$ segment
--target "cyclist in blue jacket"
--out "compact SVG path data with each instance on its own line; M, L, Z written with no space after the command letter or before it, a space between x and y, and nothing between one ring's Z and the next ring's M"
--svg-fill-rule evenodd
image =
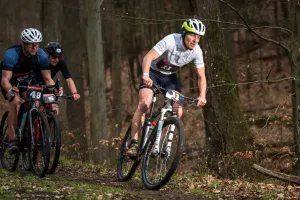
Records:
M9 153L12 154L18 152L18 142L15 137L16 137L17 127L17 115L20 108L20 104L25 101L24 100L26 96L26 92L17 88L13 86L15 82L18 77L29 77L29 74L40 70L44 80L47 85L51 85L55 84L51 77L48 58L45 52L41 49L39 47L40 42L42 42L42 35L40 31L34 28L27 28L22 31L21 36L21 44L9 47L5 53L0 67L1 89L3 95L6 100L10 100L9 106L8 127L9 140L10 142L8 148Z

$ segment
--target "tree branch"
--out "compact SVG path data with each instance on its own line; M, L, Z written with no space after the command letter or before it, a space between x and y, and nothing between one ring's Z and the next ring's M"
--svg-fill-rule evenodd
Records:
M281 43L270 38L268 38L264 36L263 36L253 29L248 23L238 10L232 6L228 3L223 0L219 0L219 1L227 6L235 12L237 13L237 14L244 23L248 30L255 34L257 37L261 39L272 43L281 47L288 53L290 53L290 49L288 47Z
M300 177L286 174L273 171L269 170L258 165L254 164L255 165L251 166L259 172L269 176L277 179L280 180L287 182L292 183L299 185L300 185Z

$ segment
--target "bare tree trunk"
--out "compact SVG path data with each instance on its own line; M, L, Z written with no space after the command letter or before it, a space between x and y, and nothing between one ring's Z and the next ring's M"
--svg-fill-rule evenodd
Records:
M62 6L60 1L55 1L51 2L48 0L43 0L42 8L42 12L43 30L42 29L43 35L43 42L45 45L49 42L52 41L61 42L61 33L60 24L62 16Z
M252 150L253 138L248 127L247 123L243 118L243 114L241 109L238 95L233 86L218 86L224 83L233 83L234 78L227 53L224 40L224 36L217 23L210 22L206 22L207 32L205 36L203 49L208 51L205 59L207 80L209 88L207 94L207 104L204 108L207 153L208 157L208 167L214 172L221 176L226 177L237 176L242 174L249 173L246 169L251 167L247 161L242 159L236 159L232 156L236 152L244 152L248 150ZM218 0L203 0L201 3L197 2L199 14L205 18L213 20L218 20L220 15Z
M226 49L229 57L229 62L231 66L232 72L234 74L236 74L235 56L235 52L233 36L232 32L226 29L223 29L223 31L225 42ZM235 13L231 12L224 12L225 9L223 8L225 7L222 3L220 6L221 15L221 19L222 17L223 21L236 21L236 17ZM228 0L229 3L235 6L237 4L238 4L237 0ZM233 76L234 83L235 82L237 82L237 80L236 76ZM226 24L224 27L226 28Z
M112 48L112 59L111 63L112 89L113 98L112 103L111 133L109 141L111 141L115 138L119 137L122 130L122 115L123 111L122 106L122 53L122 39L121 34L122 28L122 21L115 17L114 20L114 24L111 28ZM110 157L111 161L116 160L117 153L115 146L110 145L109 148ZM114 1L114 11L117 13L123 13L123 8L122 4L117 1Z
M120 134L122 126L122 71L122 40L121 36L122 24L121 20L115 19L114 24L114 26L112 26L111 37L113 38L112 43L112 55L113 55L111 63L112 81L113 101L112 110L113 108L112 117L112 132L111 137L118 137ZM122 11L122 5L117 5L119 4L115 3L115 9L116 13L121 13Z
M104 162L107 158L107 146L105 145L99 145L99 141L102 144L101 141L108 139L106 121L106 103L105 82L104 63L102 41L102 34L101 21L100 8L102 0L86 0L85 5L87 9L87 19L86 36L88 57L89 67L89 86L90 90L91 102L91 136L92 148L93 154L92 161L96 163L100 163Z
M62 5L60 1L57 1L51 2L48 0L43 0L42 9L43 38L43 42L45 45L45 47L48 42L57 42L61 43L61 32L62 20L61 22L62 16ZM67 103L66 101L61 101L59 107L60 122L60 126L62 134L62 144L63 146L67 146L71 144L71 141L68 135L69 134L65 134L68 130L67 111L66 107ZM68 91L66 82L65 81L61 81L65 93ZM55 78L62 80L63 78L62 74L60 72Z
M294 132L295 152L296 156L298 159L296 167L298 171L299 169L300 171L300 160L299 162L300 154L300 125L299 127L300 119L299 109L300 105L300 81L299 83L300 75L300 52L299 48L300 44L300 28L299 24L300 16L300 6L298 1L294 0L288 2L289 4L289 9L290 13L289 17L290 21L290 27L292 35L291 36L291 53L289 56L292 68L292 77L296 78L292 82L292 90L294 94L292 97L293 105L293 116L294 128L293 126Z
M62 18L64 21L64 25L62 29L62 43L64 47L64 58L67 64L68 65L77 88L77 92L83 97L78 101L68 101L67 104L68 125L70 135L74 135L75 136L70 138L73 143L73 148L69 149L71 150L70 155L74 156L83 160L87 159L87 149L86 136L85 121L85 117L84 94L84 85L83 81L85 78L83 75L83 69L85 66L86 59L85 36L83 31L80 25L81 20L80 17L80 12L82 12L80 9L79 0L65 0L62 2L63 6L63 14Z

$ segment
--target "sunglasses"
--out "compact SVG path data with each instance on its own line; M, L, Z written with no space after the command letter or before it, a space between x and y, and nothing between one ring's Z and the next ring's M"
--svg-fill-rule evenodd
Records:
M63 57L60 55L51 55L51 58L54 59L59 59L59 60Z
M32 48L39 47L39 43L25 43L28 47Z

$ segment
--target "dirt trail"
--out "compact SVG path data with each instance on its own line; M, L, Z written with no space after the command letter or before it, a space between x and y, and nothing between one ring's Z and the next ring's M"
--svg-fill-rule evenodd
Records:
M114 173L102 175L98 173L93 172L89 173L76 173L79 171L72 169L63 168L59 168L59 170L52 176L55 177L61 178L63 177L73 182L78 182L82 183L83 182L95 184L101 186L107 186L124 190L128 191L132 195L125 196L121 196L117 194L116 195L112 194L111 199L143 199L175 199L180 200L213 199L217 199L206 196L191 194L187 193L183 190L177 188L173 188L169 186L167 186L157 191L148 190L143 186L142 182L138 178L134 178L134 179L127 182L121 182L117 181L116 175Z
M177 199L179 200L214 199L207 196L191 194L175 185L169 184L158 191L153 191L145 189L140 179L136 177L132 180L127 182L118 182L114 170L103 172L98 168L91 168L80 165L60 166L57 169L54 175L48 175L43 178L38 178L30 172L25 171L19 166L15 172L9 172L1 168L0 169L0 199L16 199L20 200L43 199L51 199L92 200L92 199L99 200L110 199L121 200L150 199Z
M59 165L55 174L47 176L43 178L38 178L20 167L14 172L8 172L0 167L0 199L16 199L20 200L43 199L93 200L104 200L111 199L115 200L158 199L198 200L211 199L296 199L300 198L300 187L296 185L284 184L280 182L272 180L264 183L262 182L252 183L242 179L232 180L219 180L209 175L205 176L200 176L194 173L176 175L171 182L158 191L147 190L143 185L139 176L135 176L131 181L125 182L118 182L116 176L115 169L108 169L98 166L88 165L80 163L80 164L69 163L66 165Z

